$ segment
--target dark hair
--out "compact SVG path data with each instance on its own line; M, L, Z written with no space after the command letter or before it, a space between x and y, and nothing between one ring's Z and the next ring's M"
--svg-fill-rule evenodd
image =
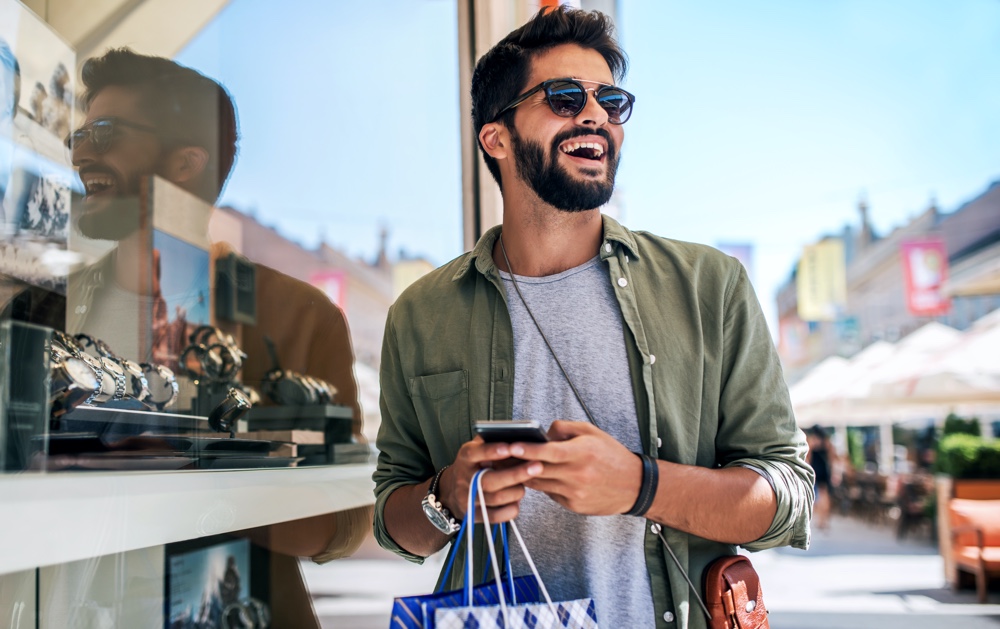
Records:
M238 130L235 105L228 91L219 83L192 69L165 58L138 54L127 48L110 49L105 55L87 60L82 67L82 79L86 90L82 99L87 109L101 90L111 86L127 87L141 91L142 106L154 125L161 140L171 146L196 146L206 149L210 156L202 184L197 191L202 198L215 203L232 169L237 152Z
M628 59L614 38L614 25L609 17L597 11L590 12L562 7L554 9L543 8L524 25L510 33L479 59L472 77L471 86L473 127L477 138L484 125L496 120L501 108L516 97L527 87L525 83L530 73L530 62L536 57L554 47L565 44L576 44L584 48L594 50L601 54L617 81L622 81L627 71ZM487 167L497 183L502 183L496 160L489 156L480 144ZM504 124L509 124L514 114L513 109L501 118Z
M12 88L10 113L12 117L16 114L17 107L19 102L21 82L21 77L19 64L12 50L4 39L0 37L0 70L10 75L12 79L10 88ZM0 94L0 98L4 99L8 99L8 94Z
M809 429L810 434L820 439L824 440L828 437L826 431L820 424L816 424Z

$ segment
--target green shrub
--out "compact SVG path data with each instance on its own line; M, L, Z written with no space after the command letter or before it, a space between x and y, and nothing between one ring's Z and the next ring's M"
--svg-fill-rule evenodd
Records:
M849 426L847 429L848 453L848 458L853 469L860 471L864 469L865 459L864 454L863 437L861 433L858 429Z
M961 434L970 435L978 437L982 435L980 424L978 418L974 417L967 419L961 417L951 412L946 418L943 429L943 436L955 434Z
M955 433L944 437L940 443L938 457L938 469L956 479L989 479L1000 478L1000 441L967 434Z

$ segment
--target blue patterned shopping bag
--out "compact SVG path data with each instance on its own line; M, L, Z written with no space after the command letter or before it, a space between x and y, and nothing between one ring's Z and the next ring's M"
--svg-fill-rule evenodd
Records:
M404 597L397 597L394 601L390 625L392 629L435 629L435 611L439 608L467 607L467 588L446 592L438 591L433 594ZM535 575L530 575L513 578L511 574L509 552L506 529L504 525L494 525L492 534L501 538L504 555L505 573L503 581L503 592L505 597L521 603L543 601ZM472 605L478 606L498 605L500 601L496 581L475 587L471 591ZM441 582L445 583L454 563L460 543L467 532L470 541L472 537L472 518L466 517L463 522L449 555ZM468 513L475 513L470 509Z
M465 573L465 588L460 591L447 593L446 600L419 596L421 612L418 616L413 609L408 619L398 619L397 610L403 611L402 599L397 599L392 620L394 628L457 629L598 629L595 604L591 598L556 602L552 601L525 546L515 522L509 524L533 573L530 577L511 578L508 546L504 526L501 529L507 580L502 577L492 535L487 537L491 563L496 580L493 584L472 588L473 565L472 526L474 519L474 498L478 493L483 522L488 528L489 522L480 479L488 470L478 471L473 478L465 517L445 572L450 571L455 549L468 527ZM534 586L534 597L510 596L518 590L517 583ZM422 624L405 624L407 620L415 620L422 619Z

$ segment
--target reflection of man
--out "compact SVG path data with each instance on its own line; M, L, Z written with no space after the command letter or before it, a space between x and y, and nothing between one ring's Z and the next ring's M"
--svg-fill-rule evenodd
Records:
M223 576L219 581L219 592L223 608L232 603L238 602L240 593L241 580L235 556L229 555L227 558L225 572Z
M447 512L422 502L432 492L452 516L462 517L471 476L478 468L505 461L482 480L493 522L516 518L553 598L594 597L602 627L705 627L682 570L698 585L709 562L742 546L754 550L781 545L807 546L812 484L803 435L796 427L774 347L758 303L740 262L711 248L630 231L598 211L611 196L627 118L635 99L614 84L624 76L625 58L612 37L610 21L602 14L560 9L537 17L505 38L479 61L472 80L474 124L484 157L503 194L503 225L487 232L472 251L418 281L398 299L388 316L382 358L382 425L379 431L375 529L380 544L415 562L439 550L452 539ZM473 433L474 419L536 419L549 429L546 444L487 444ZM475 550L481 567L485 548L481 535ZM517 552L514 573L529 572Z
M135 264L120 263L124 260L140 260L145 255L131 237L139 222L134 203L122 203L122 198L138 195L144 179L154 174L213 204L230 173L236 155L237 129L235 107L227 91L213 80L168 59L141 55L121 48L85 62L82 72L86 121L72 136L72 157L87 195L78 228L87 236L118 241L113 271L97 274L102 284L91 289L93 304L120 291L141 289ZM257 267L258 325L243 327L242 348L250 355L242 370L244 383L257 386L271 365L262 338L273 337L281 353L283 367L326 380L338 388L338 401L351 407L360 423L361 418L352 368L353 353L344 315L320 290L266 267ZM360 541L365 513L350 512L294 522L255 532L258 538L284 553L332 558L329 549L338 548L337 554L350 554ZM67 305L70 313L89 308L71 302Z

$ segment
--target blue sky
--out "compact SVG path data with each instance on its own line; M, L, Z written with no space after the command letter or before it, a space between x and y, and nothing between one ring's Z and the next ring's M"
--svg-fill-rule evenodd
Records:
M865 194L876 229L884 233L925 209L933 195L942 211L952 211L1000 175L1000 0L768 0L759 2L619 0L619 36L632 61L626 87L637 95L636 111L628 123L619 177L626 225L671 237L707 243L748 242L755 244L755 286L773 325L775 289L788 275L802 246L857 219L856 202ZM378 3L233 1L177 58L225 82L237 100L244 137L236 172L223 199L309 246L322 239L353 254L374 255L379 225L390 226L392 252L401 247L441 264L461 252L459 129L455 0L387 0Z

